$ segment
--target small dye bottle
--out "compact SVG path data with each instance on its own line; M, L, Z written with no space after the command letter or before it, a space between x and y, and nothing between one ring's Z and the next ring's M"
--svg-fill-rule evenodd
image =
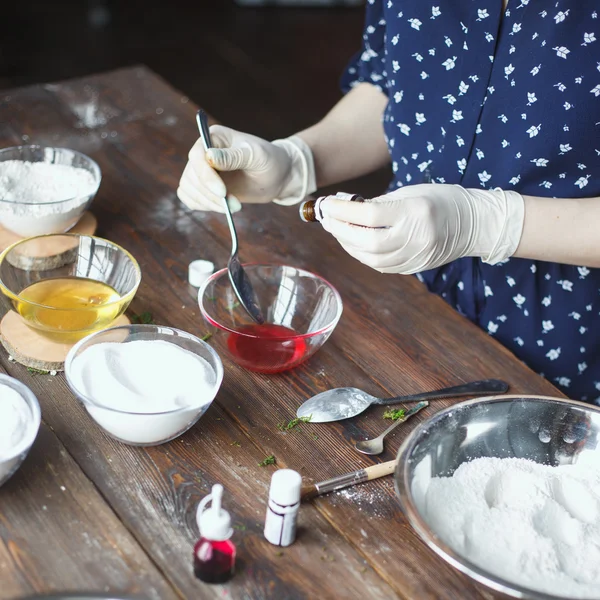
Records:
M299 473L290 469L280 469L274 473L271 480L264 532L265 538L272 544L283 547L291 545L295 541L297 519L300 503L302 479Z
M229 513L221 508L223 488L220 484L215 484L212 488L212 492L202 500L198 506L196 517L201 537L194 547L194 573L197 578L206 583L222 584L228 581L234 574L236 551L235 545L230 541L233 532ZM206 508L208 501L212 501L210 508Z
M299 214L303 222L314 222L321 221L323 217L320 207L321 202L326 198L326 195L315 200L309 200L304 202L300 205ZM359 202L364 202L364 200L361 196L354 194L350 194L342 192L337 192L334 197L344 200Z

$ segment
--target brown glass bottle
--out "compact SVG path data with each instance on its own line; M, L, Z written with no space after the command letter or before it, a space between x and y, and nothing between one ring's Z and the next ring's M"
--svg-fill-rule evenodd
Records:
M319 209L320 202L327 197L323 196L315 200L309 200L302 203L299 210L300 218L305 222L316 222L322 220L322 215ZM342 192L338 192L334 196L340 199L357 202L364 202L364 198L356 194L350 194Z

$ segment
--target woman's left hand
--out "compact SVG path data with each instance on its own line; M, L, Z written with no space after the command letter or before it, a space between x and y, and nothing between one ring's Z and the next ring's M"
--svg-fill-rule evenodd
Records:
M434 268L466 256L481 257L486 263L495 264L512 256L518 247L523 228L524 216L524 201L521 195L513 191L466 189L458 185L436 184L422 184L400 188L388 194L360 203L338 199L334 196L326 197L320 204L322 226L334 236L348 253L361 262L383 273L412 274Z

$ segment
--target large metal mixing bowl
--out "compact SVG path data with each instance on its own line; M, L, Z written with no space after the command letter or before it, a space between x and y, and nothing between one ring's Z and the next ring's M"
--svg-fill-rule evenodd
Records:
M600 408L580 402L542 396L499 396L462 402L439 412L413 430L399 450L395 479L396 490L403 512L412 526L425 543L448 563L482 584L513 597L534 600L564 600L563 597L532 590L498 577L461 556L439 538L420 513L414 499L413 484L417 467L422 477L424 468L431 477L451 476L462 463L481 457L522 458L553 466L585 462L600 468Z

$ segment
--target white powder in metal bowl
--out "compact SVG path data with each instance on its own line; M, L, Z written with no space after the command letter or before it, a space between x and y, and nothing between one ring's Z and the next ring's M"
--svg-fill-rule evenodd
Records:
M600 598L600 470L587 465L568 465L552 467L521 459L480 458L461 465L451 477L429 478L425 470L416 469L413 490L416 504L431 529L456 552L482 568L506 580L534 590L569 598Z
M66 231L77 222L91 196L95 193L98 183L93 174L85 169L67 165L43 162L30 162L18 160L0 161L0 223L8 229L20 235L29 236L47 233L58 233Z

